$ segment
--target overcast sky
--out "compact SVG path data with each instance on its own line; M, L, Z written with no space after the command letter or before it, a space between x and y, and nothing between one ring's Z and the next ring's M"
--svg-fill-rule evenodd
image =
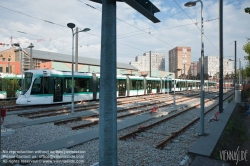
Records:
M102 5L86 0L18 0L12 1L0 0L0 15L1 19L0 26L0 42L10 44L11 36L13 43L20 42L21 46L25 49L31 41L35 45L34 49L61 53L69 55L69 60L71 60L72 32L66 25L70 22L75 23L78 28L90 28L91 31L84 33L79 33L79 56L89 57L93 58L100 59L101 23ZM159 52L164 52L166 56L166 71L168 71L168 51L177 46L191 46L191 51L192 61L197 61L200 56L201 44L200 19L201 21L201 6L199 2L195 7L186 8L184 5L187 1L183 0L151 0L161 11L154 15L160 19L161 23L153 23L125 3L121 2L117 2L117 62L128 63L135 60L135 56L140 55L148 51ZM234 41L237 41L237 58L241 58L242 65L245 65L244 58L246 54L242 49L243 45L247 42L247 38L250 38L250 14L244 13L244 8L250 7L250 0L224 0L223 23L224 47L224 57L230 59L234 59ZM204 20L204 34L205 56L210 55L219 56L219 11L218 0L203 0L204 10L203 14ZM0 51L5 50L11 46L0 46Z

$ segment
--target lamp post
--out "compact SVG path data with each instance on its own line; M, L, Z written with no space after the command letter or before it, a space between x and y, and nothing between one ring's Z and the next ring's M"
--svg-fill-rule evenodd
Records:
M176 70L178 71L182 70L181 71L180 79L182 80L183 76L182 69L178 69ZM180 91L182 90L181 87L182 89L182 84L180 84ZM177 75L178 75L178 74L177 73Z
M71 27L72 33L72 99L71 114L75 113L74 112L74 35L81 32L86 32L90 30L89 28L86 28L80 31L78 31L74 32L73 28L75 28L75 24L73 23L68 23L67 25L70 29Z
M209 91L209 84L211 80L212 76L210 75L208 78L208 93ZM210 73L211 73L211 72L210 71Z
M175 97L176 79L174 80L174 105L176 105L176 96ZM183 69L177 69L175 70L175 75L176 75L176 71L179 71ZM176 77L175 77L176 78Z
M169 83L167 79L167 89L168 99L169 97L169 93L170 89L169 88ZM169 77L169 76L173 75L171 74L170 74L165 78L168 79Z
M33 68L33 60L32 53L32 49L34 46L31 42L30 45L27 47L30 48L30 70L34 69Z
M22 58L23 50L20 45L19 43L15 43L11 45L14 46L19 47L20 50L21 48L20 61L20 66L21 80L21 90L23 90L23 62Z
M203 2L200 0L196 0L198 1L192 1L185 3L185 5L183 6L190 7L195 6L197 2L200 2L201 4L201 89L200 91L201 95L200 102L201 106L200 123L200 135L204 135L204 44L203 37L204 33L203 24Z

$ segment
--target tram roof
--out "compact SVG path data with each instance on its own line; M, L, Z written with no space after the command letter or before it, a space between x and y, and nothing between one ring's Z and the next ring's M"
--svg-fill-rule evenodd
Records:
M54 61L67 62L71 62L72 56L67 54L57 53L45 51L36 50L32 49L32 57L38 59L50 60ZM85 57L78 56L78 63L83 64L91 65L96 66L100 66L100 60L98 59L89 58ZM117 62L117 68L121 69L125 69L134 70L138 71L138 69L133 66L129 64L121 63ZM27 48L23 49L29 53L30 51L31 50Z

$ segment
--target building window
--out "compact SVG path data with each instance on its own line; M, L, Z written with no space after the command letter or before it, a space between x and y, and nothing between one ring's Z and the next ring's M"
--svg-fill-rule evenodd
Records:
M2 58L3 61L5 61L5 58Z
M3 67L0 67L0 72L3 72Z
M6 68L6 73L8 73L9 72L9 68L7 66Z
M8 61L11 61L11 58L8 58Z

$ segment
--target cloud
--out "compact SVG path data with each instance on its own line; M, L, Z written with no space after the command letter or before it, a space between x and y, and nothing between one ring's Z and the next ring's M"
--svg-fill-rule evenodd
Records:
M0 11L1 20L0 25L0 42L10 43L10 37L12 36L14 42L21 41L21 46L25 48L30 44L25 41L33 42L35 49L62 53L71 55L72 36L72 32L66 25L70 22L75 23L78 28L90 28L91 31L84 33L79 33L79 56L100 58L101 39L102 5L86 0L76 1L43 0L31 1L16 0L15 3L7 1L3 1L0 6L3 6ZM177 46L190 46L192 50L192 60L197 61L200 56L201 45L200 18L200 3L196 7L188 8L184 7L185 0L176 0L180 7L173 1L154 0L153 3L162 11L155 14L162 22L155 24L125 3L117 2L117 61L127 63L134 60L135 56L140 55L148 51L160 51L164 52L166 56L166 61L168 58L168 51ZM249 32L250 23L249 18L249 14L244 13L244 8L250 5L249 0L235 1L224 1L223 22L224 48L224 57L234 55L234 44L231 43L237 40L237 56L242 59L245 54L241 47L246 43L246 37L250 37ZM219 17L218 2L213 0L204 1L204 35L205 55L219 55L218 51L219 47L219 23L217 18ZM0 46L0 51L7 48ZM216 19L208 22L206 20ZM198 22L197 26L193 23ZM182 10L186 11L186 15Z

